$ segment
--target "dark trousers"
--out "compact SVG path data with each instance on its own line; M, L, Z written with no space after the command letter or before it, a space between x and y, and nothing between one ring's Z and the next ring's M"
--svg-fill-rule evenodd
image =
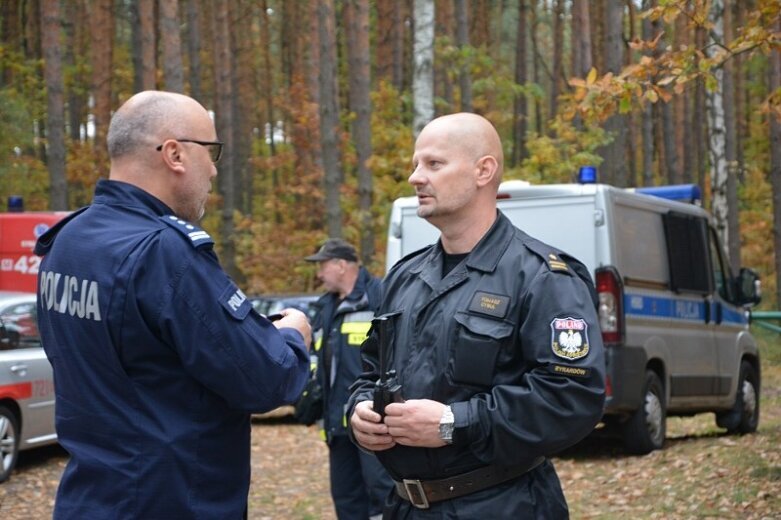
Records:
M329 446L330 475L331 493L335 506L337 517L341 520L366 520L371 516L381 514L385 500L393 486L393 482L375 456L362 451L353 444L345 434L332 437Z

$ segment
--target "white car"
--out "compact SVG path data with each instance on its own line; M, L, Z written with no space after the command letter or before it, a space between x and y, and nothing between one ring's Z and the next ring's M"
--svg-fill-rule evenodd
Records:
M0 291L0 482L7 480L15 465L20 451L57 442L54 424L54 386L51 366L40 343L36 318L36 295L31 293Z

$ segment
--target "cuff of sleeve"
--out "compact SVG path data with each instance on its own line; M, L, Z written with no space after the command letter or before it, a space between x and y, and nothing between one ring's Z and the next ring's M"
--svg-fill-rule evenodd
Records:
M467 435L469 423L469 407L468 402L461 402L450 403L450 405L454 418L454 425L453 444L462 444L468 442L464 435Z
M280 329L279 330L280 334L285 338L286 342L294 344L296 346L302 348L305 352L307 349L304 340L303 336L297 329L285 327Z

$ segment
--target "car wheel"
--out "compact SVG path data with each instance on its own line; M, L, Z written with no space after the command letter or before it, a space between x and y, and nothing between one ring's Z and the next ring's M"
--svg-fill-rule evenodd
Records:
M15 466L18 457L19 431L17 416L10 410L4 406L0 406L0 483L8 479Z
M641 405L624 424L623 436L625 449L630 453L637 454L645 454L662 447L666 436L666 409L664 388L658 375L653 370L647 370L643 392L643 400Z
M760 409L760 378L758 373L751 363L744 360L741 364L740 376L734 406L727 412L716 414L717 425L726 429L731 434L743 434L755 432L758 426Z

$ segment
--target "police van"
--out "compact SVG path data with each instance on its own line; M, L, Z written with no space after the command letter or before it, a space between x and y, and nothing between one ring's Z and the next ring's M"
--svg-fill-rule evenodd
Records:
M717 424L732 433L755 432L759 420L760 364L758 346L749 331L749 306L759 302L759 279L752 270L744 268L734 277L708 212L699 206L699 188L693 185L622 189L593 182L533 186L520 180L501 183L496 205L519 229L576 257L587 266L594 280L599 299L599 316L607 362L606 399L603 425L621 434L627 452L642 454L663 447L667 416L715 412ZM439 230L417 216L417 197L398 198L393 204L388 235L386 265L388 269L403 256L438 240Z

